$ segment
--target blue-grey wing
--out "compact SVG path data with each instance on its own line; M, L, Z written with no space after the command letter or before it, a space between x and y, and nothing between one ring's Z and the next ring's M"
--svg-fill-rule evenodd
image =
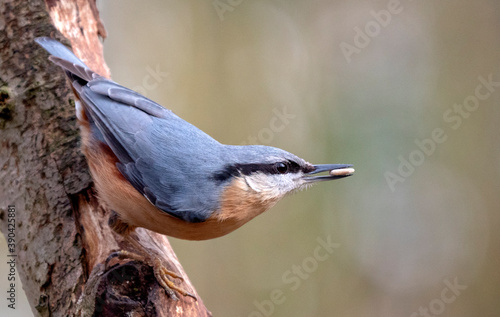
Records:
M208 190L204 182L197 183L196 179L204 175L193 175L200 166L190 166L185 158L189 158L189 162L201 162L215 153L199 152L199 143L217 146L219 143L197 128L178 117L170 111L135 92L104 78L96 78L81 88L80 96L90 116L119 161L117 167L130 183L154 205L167 213L191 222L205 221L215 208L214 202L198 199L199 191Z
M187 221L198 222L206 220L216 208L217 200L213 198L214 190L204 178L203 162L218 161L216 149L220 144L209 136L163 107L143 96L112 81L104 78L91 70L68 49L60 43L50 38L39 38L35 41L52 54L50 60L62 68L71 80L74 88L80 98L91 124L98 133L98 138L109 146L118 159L117 168L128 181L155 206L172 215ZM187 164L186 157L190 157L190 162L196 162L201 164ZM200 144L204 145L208 150L200 150ZM196 176L192 177L193 172Z

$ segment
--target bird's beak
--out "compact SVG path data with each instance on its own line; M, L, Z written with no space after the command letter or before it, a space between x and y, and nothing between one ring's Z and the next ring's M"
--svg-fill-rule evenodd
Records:
M311 172L304 175L303 178L306 182L311 183L336 179L347 177L352 175L355 171L351 164L322 164L320 165L313 165L315 169ZM328 175L310 176L316 174L329 171Z

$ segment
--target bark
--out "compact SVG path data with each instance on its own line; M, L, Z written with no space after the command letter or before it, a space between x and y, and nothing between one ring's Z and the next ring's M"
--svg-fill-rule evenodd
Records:
M139 262L123 261L104 273L103 263L112 251L123 247L130 248L108 226L109 211L100 204L95 192L85 159L79 150L79 138L74 109L74 98L62 71L47 61L47 54L32 41L38 36L50 36L72 45L74 52L92 68L103 75L110 76L104 61L99 37L106 37L94 0L36 0L26 1L0 0L0 220L0 229L14 248L10 251L34 314L40 316L199 316L210 316L201 299L196 301L189 297L182 297L176 302L167 297L155 279L151 268ZM176 284L197 295L165 237L139 228L137 232L142 245L162 253L167 267L184 277L184 283L176 280Z

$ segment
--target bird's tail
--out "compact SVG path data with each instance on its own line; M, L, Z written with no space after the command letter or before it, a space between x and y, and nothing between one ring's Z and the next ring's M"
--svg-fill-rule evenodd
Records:
M83 67L88 68L78 57L76 57L74 53L64 45L58 41L51 38L45 37L39 37L35 39L36 44L37 43L45 49L51 55L70 62L74 64L79 65Z
M57 65L63 68L69 78L74 82L75 80L81 85L95 78L100 77L97 73L94 72L69 49L61 43L53 39L46 37L39 37L34 40L37 43L45 49L51 56L48 58ZM74 88L78 90L77 86Z

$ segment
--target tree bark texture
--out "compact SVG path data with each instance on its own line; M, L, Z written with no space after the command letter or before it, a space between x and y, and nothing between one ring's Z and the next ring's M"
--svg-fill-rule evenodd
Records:
M105 77L110 75L104 62L100 40L106 36L94 0L34 0L28 1L0 0L0 221L0 228L6 237L14 232L15 249L11 250L15 256L16 266L34 315L43 316L210 316L177 259L166 237L143 229L138 229L137 234L142 245L158 252L169 269L178 273L186 280L176 283L197 296L198 300L181 296L179 301L170 300L157 283L150 267L135 261L120 261L108 271L104 271L103 263L111 252L120 248L131 249L108 225L109 210L98 201L85 159L79 149L79 137L74 108L74 97L62 71L47 60L48 55L33 40L39 36L49 36L71 45L75 53L90 67ZM12 231L12 214L15 214L15 229Z

